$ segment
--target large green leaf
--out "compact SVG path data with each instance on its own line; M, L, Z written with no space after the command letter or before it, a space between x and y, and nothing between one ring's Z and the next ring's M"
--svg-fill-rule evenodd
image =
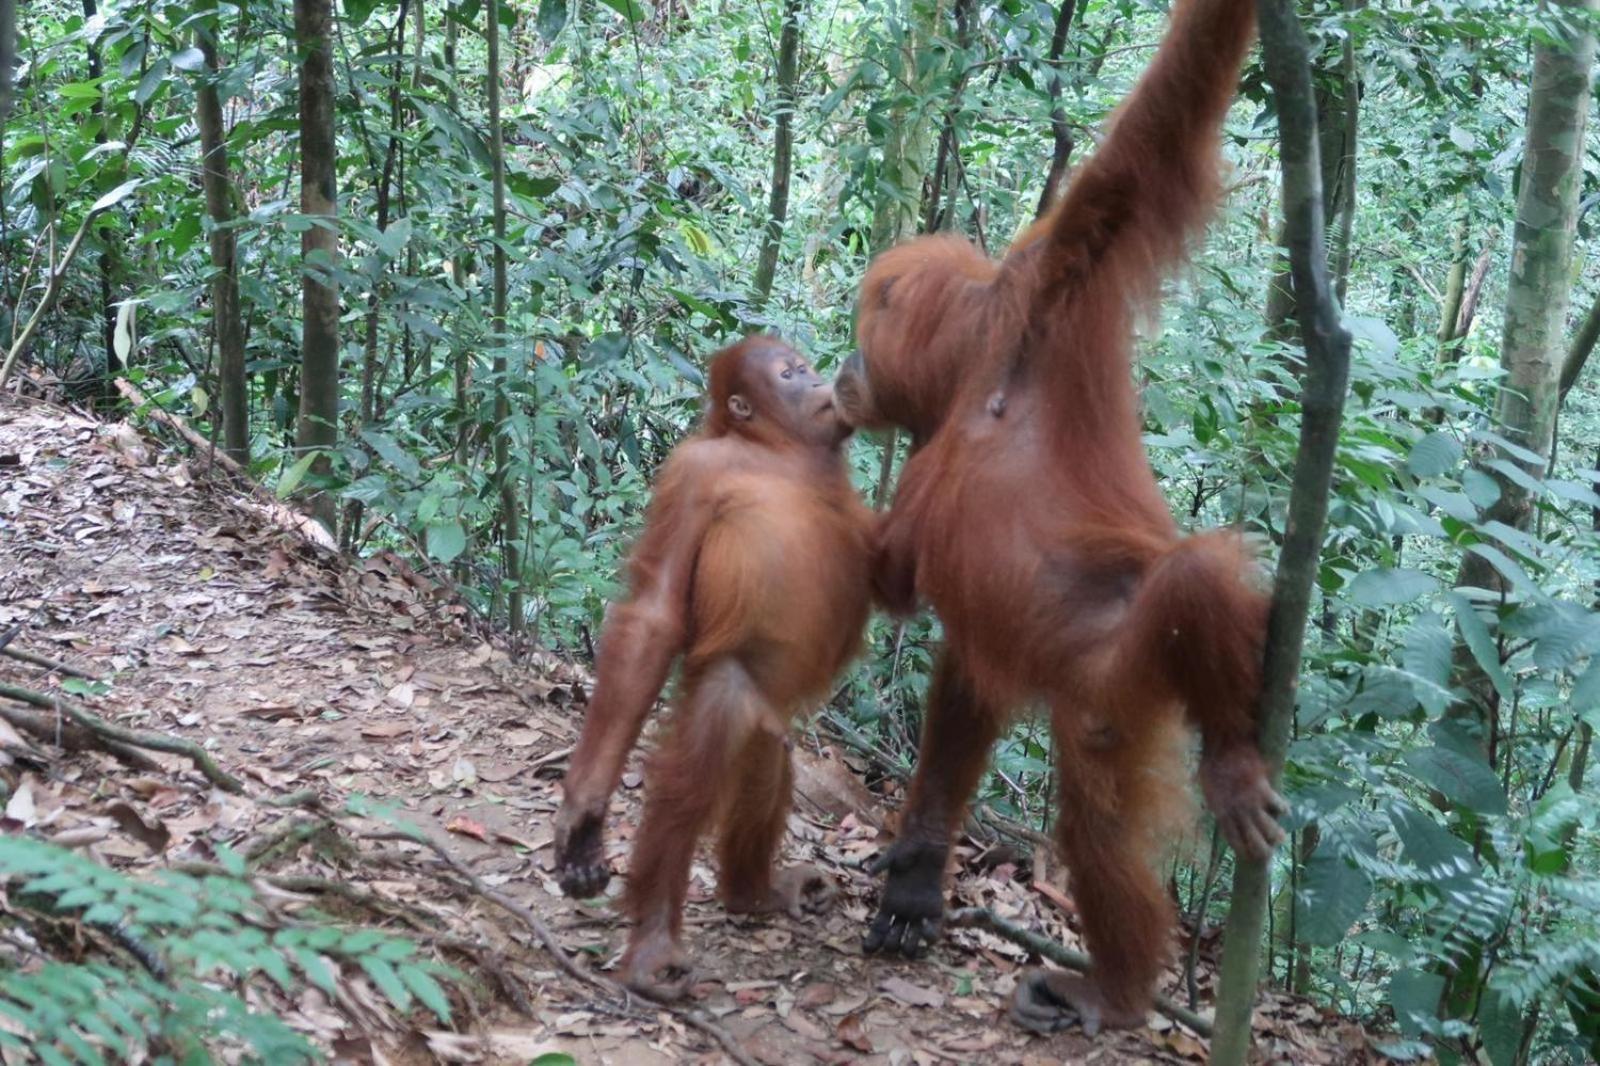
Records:
M1440 999L1445 988L1445 978L1439 974L1421 970L1408 969L1396 972L1390 980L1390 1001L1398 1024L1403 1034L1414 1039L1422 1034L1436 1016Z
M1415 807L1398 802L1390 805L1389 817L1402 843L1406 857L1431 883L1441 885L1478 872L1479 868L1469 847Z
M1350 584L1346 593L1351 602L1362 607L1375 609L1411 603L1425 596L1439 586L1438 580L1430 575L1410 568L1386 568L1360 573Z
M553 41L568 22L568 7L567 0L540 0L536 18L536 26L541 37L547 42Z
M454 560L465 550L467 540L465 531L459 522L450 521L432 524L427 529L427 547L430 557L442 563L448 563Z
M1483 759L1475 759L1465 753L1446 746L1435 746L1409 751L1404 757L1406 764L1423 783L1437 790L1452 802L1480 814L1497 815L1507 813L1507 800L1499 779Z
M1324 844L1305 865L1296 902L1299 912L1296 923L1297 933L1305 943L1317 946L1337 945L1362 916L1373 889L1373 882L1370 876Z

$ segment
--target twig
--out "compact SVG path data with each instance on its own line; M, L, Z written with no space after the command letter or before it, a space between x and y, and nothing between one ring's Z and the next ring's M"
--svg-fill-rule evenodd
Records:
M983 928L1064 967L1083 973L1089 972L1090 958L1083 953L1066 948L1051 938L1033 932L1002 918L989 909L981 907L965 907L948 912L945 920L947 926ZM1208 1019L1158 994L1153 1001L1158 1011L1204 1037L1211 1037L1212 1025Z
M19 648L5 646L0 648L0 654L57 673L93 681L105 681L104 675L97 674L45 656Z
M525 769L530 772L534 772L549 765L561 762L571 755L575 746L569 746L549 752L530 763Z
M208 753L193 741L114 725L67 699L48 695L5 683L0 683L0 695L63 715L102 738L138 748L183 756L191 760L199 771L216 786L230 792L242 794L245 790L238 780L220 769Z
M402 841L420 844L428 848L455 873L467 882L478 895L500 907L525 925L564 972L581 982L606 992L626 1002L632 994L605 976L585 970L572 961L566 950L545 922L524 905L484 883L473 871L438 842L417 832L395 830L363 834L361 839L376 841ZM756 1061L742 1049L731 1033L699 1012L658 1003L662 1009L711 1038L740 1066L757 1066Z
M100 750L110 754L131 768L145 772L161 772L164 768L155 760L136 748L102 737L75 723L52 718L19 708L0 705L0 717L21 731L69 752Z

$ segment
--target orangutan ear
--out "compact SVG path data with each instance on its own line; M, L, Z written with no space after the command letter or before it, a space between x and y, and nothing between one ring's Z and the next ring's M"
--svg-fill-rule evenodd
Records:
M747 421L753 414L752 408L747 399L740 394L736 393L730 395L727 401L727 405L730 416L736 421Z

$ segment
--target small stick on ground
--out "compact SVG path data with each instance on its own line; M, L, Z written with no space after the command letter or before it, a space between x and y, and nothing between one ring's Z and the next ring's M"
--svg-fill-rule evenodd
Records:
M484 883L468 866L431 838L419 833L396 830L363 834L361 839L375 841L403 841L417 843L429 848L449 868L468 883L477 894L500 907L527 926L564 972L581 982L606 992L626 1002L633 994L605 976L580 968L544 921L524 905ZM757 1066L756 1061L743 1050L731 1033L699 1012L662 1004L655 1005L714 1040L739 1066Z
M199 771L216 786L232 793L243 794L244 788L238 780L220 769L210 755L194 742L170 736L116 726L69 700L0 682L0 696L55 712L71 720L104 740L131 747L183 756L191 760Z
M1086 954L1066 948L1051 938L1033 932L1002 918L989 909L980 907L964 907L949 912L946 917L946 926L983 928L1066 968L1082 973L1088 973L1090 961ZM1156 995L1154 1005L1158 1011L1204 1037L1212 1036L1212 1023L1196 1012L1173 1002L1165 996Z
M13 647L0 647L0 654L57 673L92 681L105 681L104 676L36 653Z
M155 760L136 748L98 735L74 722L55 717L49 717L19 708L0 705L0 717L22 732L69 752L104 751L131 768L144 772L162 772L165 768Z

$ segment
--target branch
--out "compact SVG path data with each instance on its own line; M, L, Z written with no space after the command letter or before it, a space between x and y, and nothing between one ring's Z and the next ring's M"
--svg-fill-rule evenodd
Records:
M8 646L0 646L0 654L53 672L92 681L105 681L103 676L39 654Z
M138 749L96 736L92 732L77 725L16 707L0 706L0 717L18 730L69 752L102 751L112 755L131 768L145 772L159 772L164 769L160 764Z
M1282 200L1298 322L1306 355L1302 381L1302 420L1283 546L1275 578L1257 713L1260 747L1277 783L1288 744L1307 619L1322 543L1349 369L1350 342L1328 282L1316 112L1306 40L1292 0L1256 0L1265 71L1277 105L1282 166ZM1209 1061L1215 1066L1243 1066L1251 1040L1251 1017L1259 968L1260 943L1268 894L1270 860L1251 860L1236 855L1232 897L1217 991L1216 1030Z
M1034 954L1080 973L1088 973L1091 964L1087 954L1066 948L1052 938L1033 932L1002 918L990 909L981 907L964 907L948 912L945 925L952 927L982 928L1027 949ZM1201 1036L1210 1038L1213 1024L1205 1017L1158 994L1153 1002L1159 1012L1189 1028Z
M585 970L572 961L566 949L544 921L529 908L483 882L467 865L430 837L417 832L393 830L364 834L360 839L376 841L400 841L420 844L428 848L480 896L504 910L526 926L563 971L575 979L626 1002L634 995L607 977ZM757 1066L756 1061L748 1055L729 1032L699 1012L662 1004L655 1004L683 1022L713 1039L739 1066Z
M245 791L238 780L220 769L210 755L194 742L165 735L116 726L69 700L0 682L0 696L51 711L64 716L104 740L136 748L184 756L214 785L232 793L241 794Z

